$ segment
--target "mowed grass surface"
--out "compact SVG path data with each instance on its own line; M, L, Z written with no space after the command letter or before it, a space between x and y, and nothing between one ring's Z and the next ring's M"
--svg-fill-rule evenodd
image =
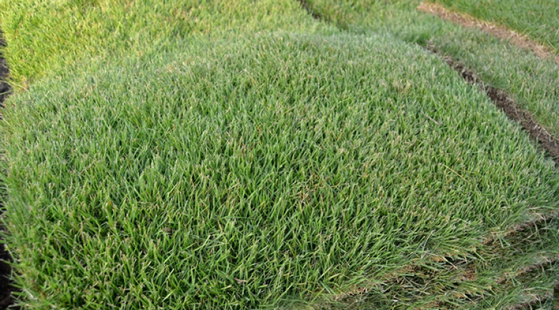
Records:
M2 125L6 163L8 242L18 260L19 282L24 288L25 303L31 309L49 308L208 309L278 307L292 301L318 301L356 285L364 286L424 255L468 255L490 229L520 220L532 208L555 207L557 178L553 163L544 159L518 127L510 123L478 90L466 84L435 57L387 37L340 35L294 35L285 33L177 46L173 52L148 59L131 58L118 67L101 63L95 71L84 71L64 80L45 80L8 100Z
M341 33L307 15L297 2L245 1L222 3L192 2L192 9L178 2L135 2L121 7L107 1L62 3L58 14L50 14L48 5L27 1L4 3L2 25L19 25L5 29L14 82L22 87L6 103L1 124L6 208L3 218L10 232L7 242L16 259L22 303L30 309L62 308L81 309L234 309L318 307L357 287L372 288L395 272L438 256L476 258L481 241L489 232L506 230L510 225L557 207L558 178L553 163L544 157L521 130L498 111L481 92L466 83L436 57L394 38L426 43L430 27L475 38L485 38L415 14L411 2L403 1L379 7L377 25L347 9L341 22L355 34ZM75 12L83 12L83 30L66 34L54 25L70 24ZM18 8L33 9L34 23L17 22ZM201 23L194 27L169 12L187 13ZM65 42L48 49L48 40L31 40L51 36ZM510 49L529 64L536 63L528 54ZM387 21L417 21L397 29ZM86 22L99 22L97 32L86 30ZM491 48L503 47L498 41L486 38ZM432 266L434 272L446 272L447 266ZM372 33L387 28L394 36ZM26 44L37 44L37 48L25 49Z
M555 0L536 0L532 1L512 0L477 0L473 1L459 0L435 0L437 2L457 11L465 12L480 19L497 23L508 27L519 32L527 34L534 39L553 48L557 54L559 50L559 1Z

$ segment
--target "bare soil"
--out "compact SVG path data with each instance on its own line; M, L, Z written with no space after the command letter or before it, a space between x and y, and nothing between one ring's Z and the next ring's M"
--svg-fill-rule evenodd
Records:
M5 61L0 54L0 106L1 106L5 98L8 94L10 90L10 89L9 85L5 82L4 81L8 74L8 70L6 66ZM0 47L2 44L0 40L0 42Z
M13 304L12 292L14 291L10 278L11 272L11 267L9 263L12 262L11 256L5 248L4 243L0 239L0 310L6 309ZM0 106L2 106L3 102L10 92L10 86L5 81L9 72L4 59L0 56ZM6 44L0 38L0 48ZM0 215L3 210L3 205L0 200ZM4 228L0 223L0 230L4 230Z
M489 22L479 20L467 14L450 11L441 5L427 2L422 2L417 8L419 11L431 14L456 24L466 27L479 29L485 32L493 35L501 39L508 40L518 47L531 51L538 57L544 59L551 59L559 64L559 56L554 53L549 47L540 44L532 40L526 36L501 25L497 25Z

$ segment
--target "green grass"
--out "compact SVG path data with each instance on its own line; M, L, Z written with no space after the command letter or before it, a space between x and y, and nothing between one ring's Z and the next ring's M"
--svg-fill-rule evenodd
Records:
M477 0L473 1L463 0L434 0L450 8L458 11L465 12L480 19L493 22L504 25L514 30L528 35L537 41L553 48L557 54L559 51L559 1L555 0L536 0L532 1L512 0Z
M196 1L189 10L175 0L161 5L147 1L117 7L116 2L63 2L56 14L49 14L49 6L28 1L0 4L14 82L21 86L6 103L0 128L4 160L2 180L6 187L4 222L10 231L6 241L16 260L21 303L30 309L202 309L315 308L333 303L335 295L360 287L373 288L412 264L426 266L439 275L434 292L451 284L447 264L433 264L430 258L438 255L496 264L489 267L479 266L482 283L503 270L500 258L510 255L510 267L532 262L542 248L532 243L523 257L510 254L519 249L503 247L502 253L482 252L481 240L491 232L501 232L536 213L558 208L559 177L554 164L541 153L519 126L509 121L478 89L466 83L437 57L408 42L423 43L430 39L455 55L467 55L468 44L487 47L487 54L473 55L470 64L490 59L488 54L504 46L511 56L495 60L500 63L514 59L510 74L524 65L543 70L525 83L537 97L552 98L543 82L555 73L533 57L486 36L445 23L413 11L416 2L332 5L326 1L313 1L312 6L342 30L314 20L294 1L246 1L211 3ZM83 12L82 32L65 33L54 25L70 25L75 12ZM202 22L194 25L174 17L165 25L165 17L185 10ZM411 298L385 307L410 307L422 302ZM21 8L32 9L31 17L15 24ZM460 45L440 33L470 40ZM553 105L525 100L525 104L547 108ZM36 39L50 37L62 40L60 44ZM545 244L556 245L556 239L543 236ZM362 15L355 14L356 5L362 5Z
M9 0L0 2L0 25L8 45L4 53L11 68L11 84L18 89L25 89L36 79L43 76L63 73L72 65L81 60L92 58L99 58L126 53L144 54L154 50L164 50L166 45L173 41L194 37L211 37L235 34L241 32L250 32L277 30L310 30L318 26L300 7L298 3L289 0L273 1L239 0L233 1L221 0L215 1L193 0L181 1L177 0L163 1L150 0L136 1L97 0L50 1L44 0Z
M325 20L352 33L366 34L371 33L388 33L404 41L425 46L430 42L438 46L441 52L461 61L468 67L473 70L486 82L499 89L505 90L515 98L520 106L531 112L539 123L543 125L550 133L559 139L559 105L557 105L559 78L559 65L551 60L541 60L528 51L521 50L513 45L474 29L466 29L416 10L421 0L375 1L356 0L343 2L327 0L308 0L313 10L323 16Z
M467 85L434 56L384 37L295 35L285 34L180 46L170 54L129 60L127 64L86 71L64 80L46 80L9 100L3 125L7 163L7 224L30 307L98 308L113 304L130 309L160 308L250 308L301 299L308 301L322 294L338 292L407 264L408 260L426 253L466 254L491 227L509 224L526 213L530 205L554 207L557 179L552 163L543 159L518 127L508 122L477 89Z

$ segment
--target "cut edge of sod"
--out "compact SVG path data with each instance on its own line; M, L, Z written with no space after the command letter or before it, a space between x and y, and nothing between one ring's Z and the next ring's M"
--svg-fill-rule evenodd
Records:
M517 46L531 51L537 56L543 59L551 59L559 64L559 56L550 47L542 45L525 35L512 30L503 25L499 25L489 22L480 20L468 14L451 10L438 3L423 1L417 8L419 11L431 14L443 19L462 26L470 28L475 28L495 36L504 40L508 40Z

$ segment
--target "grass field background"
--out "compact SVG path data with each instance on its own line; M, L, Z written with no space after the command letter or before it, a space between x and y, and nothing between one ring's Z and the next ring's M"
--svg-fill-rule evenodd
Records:
M156 1L80 0L68 1L25 0L21 1L1 1L0 6L0 15L4 37L9 44L3 52L11 68L11 84L18 89L26 88L37 78L47 75L60 74L80 60L126 55L139 55L163 52L168 44L180 40L197 37L213 37L263 31L291 30L310 31L314 28L324 26L316 23L305 12L296 1L283 0L279 1L264 0L260 1L245 0L221 1L187 0Z
M557 54L559 50L559 1L555 0L537 0L533 1L509 0L480 0L470 1L460 0L456 1L452 0L436 0L440 3L454 10L467 13L480 19L485 21L489 21L504 25L519 32L527 34L531 37L540 42L553 48Z
M357 287L370 290L365 307L378 303L379 308L424 306L443 301L471 308L522 302L521 289L548 290L555 266L525 281L519 278L499 289L488 287L496 278L557 253L559 240L556 220L520 240L511 239L498 246L484 246L481 241L491 233L501 234L512 225L557 209L558 177L554 162L544 156L517 124L510 122L479 89L466 83L437 57L418 46L431 42L479 71L483 78L508 90L556 135L559 131L554 103L558 95L550 82L558 79L554 65L486 35L452 25L415 11L416 1L338 3L322 0L309 1L310 7L324 18L317 22L295 1L243 1L229 2L131 2L117 5L114 1L61 2L56 5L30 1L1 3L2 27L9 45L5 50L16 91L5 104L1 123L6 212L2 215L9 232L6 241L15 258L22 303L30 309L62 308L85 309L186 309L320 308L335 304L336 297ZM424 277L434 279L429 298L417 299L421 287L411 289L383 284L395 274L403 277L411 264L431 270ZM472 261L477 280L456 285L457 272L449 269L444 259ZM491 296L472 303L448 293L448 289L478 297ZM378 298L394 295L398 301Z

